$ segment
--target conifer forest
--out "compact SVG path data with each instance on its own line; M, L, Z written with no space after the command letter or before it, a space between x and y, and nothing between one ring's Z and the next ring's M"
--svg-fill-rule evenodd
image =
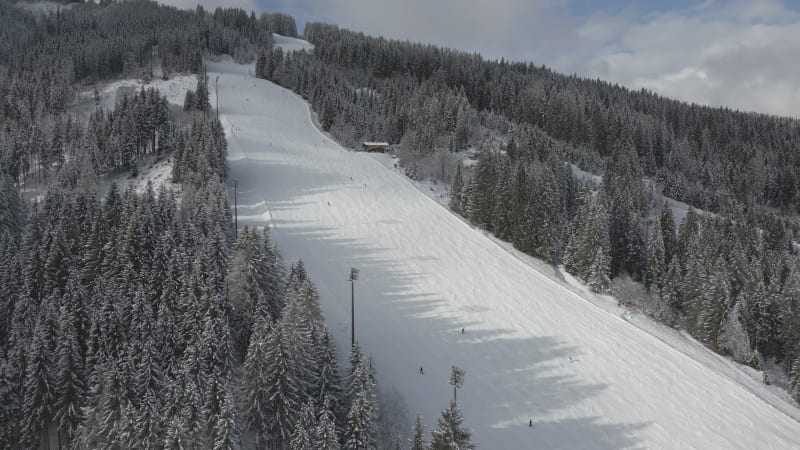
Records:
M345 149L358 149L364 141L387 141L398 155L396 168L410 181L447 187L441 203L472 226L555 269L561 267L593 293L610 296L732 361L763 373L800 403L800 120L691 104L597 80L563 75L538 64L487 59L477 54L369 35L314 21L299 29L291 15L219 8L182 10L145 0L60 3L43 12L18 1L0 0L0 449L391 449L436 450L477 448L466 417L459 408L464 372L455 365L443 388L454 396L430 431L418 414L398 432L391 415L399 414L378 383L381 366L360 345L335 339L323 312L324 299L303 259L285 260L266 223L236 227L228 158L231 129L220 118L207 61L229 58L237 64L252 64L253 75L292 91L309 103L319 127ZM176 106L154 81L193 75L197 81ZM105 104L103 87L123 78L154 84L124 91ZM149 167L169 160L168 182L134 184ZM289 51L276 44L277 37L308 40L311 51Z

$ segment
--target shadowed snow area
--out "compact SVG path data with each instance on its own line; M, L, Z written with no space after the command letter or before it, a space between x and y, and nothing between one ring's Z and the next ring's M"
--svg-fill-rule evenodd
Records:
M350 267L360 268L361 277L356 284L356 335L362 347L376 359L379 383L403 393L411 413L421 412L430 430L453 394L448 381L451 364L466 369L466 381L457 398L479 449L559 448L566 449L668 448L705 449L800 448L800 424L791 417L797 410L760 388L736 381L733 365L708 363L581 297L580 293L542 273L435 203L400 175L363 154L345 151L314 128L307 104L294 94L267 81L252 78L253 68L225 61L208 63L210 79L219 75L220 117L229 141L230 188L239 179L240 225L272 226L272 236L288 262L301 258L319 290L329 327L338 341L343 361L350 338L350 287L347 280Z

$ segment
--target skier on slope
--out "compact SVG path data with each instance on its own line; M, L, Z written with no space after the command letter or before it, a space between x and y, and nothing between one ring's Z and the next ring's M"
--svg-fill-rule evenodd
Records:
M420 375L424 375L423 367L421 366L420 365L419 373Z

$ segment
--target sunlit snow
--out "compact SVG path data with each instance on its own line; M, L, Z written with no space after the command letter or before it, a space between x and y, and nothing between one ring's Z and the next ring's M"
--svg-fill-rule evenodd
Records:
M638 317L626 322L612 299L593 296L552 271L483 234L426 196L398 172L363 154L344 150L314 127L308 105L294 94L271 83L251 77L254 68L225 61L208 63L210 79L219 75L220 115L229 141L231 204L234 180L239 180L240 225L271 226L273 238L289 262L301 257L319 289L327 321L338 342L343 361L350 341L350 267L360 268L361 277L356 284L356 334L361 346L376 359L379 384L394 387L404 395L411 414L421 412L430 430L453 394L447 382L452 364L466 369L466 381L457 398L480 449L558 448L563 449L669 448L682 449L800 449L799 411L753 380L748 372L677 333Z

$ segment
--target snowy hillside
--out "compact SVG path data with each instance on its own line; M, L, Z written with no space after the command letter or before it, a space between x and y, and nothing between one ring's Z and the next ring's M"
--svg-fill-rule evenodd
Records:
M53 14L62 9L68 9L73 5L68 3L67 4L48 1L39 1L35 2L19 2L15 4L17 7L28 10L34 13L45 15Z
M132 92L137 92L144 88L146 89L151 88L157 89L162 95L166 96L167 100L170 104L181 106L183 105L187 90L196 88L197 82L197 75L177 75L165 80L157 77L147 83L137 79L126 79L115 81L104 86L98 91L100 99L99 106L107 110L113 110L116 105L117 98L120 92L127 89ZM85 101L89 100L94 103L94 90L86 90L78 94L79 101Z
M229 182L239 180L239 225L272 226L274 239L289 262L301 257L319 289L327 319L344 353L349 341L349 268L359 268L362 276L356 285L356 333L361 346L376 357L379 384L392 386L405 396L409 411L422 413L430 429L453 394L447 383L451 364L466 369L466 380L458 400L479 449L567 448L584 449L648 448L713 449L800 448L800 425L797 410L754 382L743 370L678 335L661 336L659 327L623 320L612 299L595 297L550 274L476 230L419 191L408 180L366 155L345 151L314 128L307 104L294 94L271 83L251 77L254 68L224 61L208 63L209 78L219 75L220 117L229 139Z
M281 48L285 52L300 51L309 50L313 50L314 46L307 41L301 39L284 36L279 34L273 33L274 45Z

